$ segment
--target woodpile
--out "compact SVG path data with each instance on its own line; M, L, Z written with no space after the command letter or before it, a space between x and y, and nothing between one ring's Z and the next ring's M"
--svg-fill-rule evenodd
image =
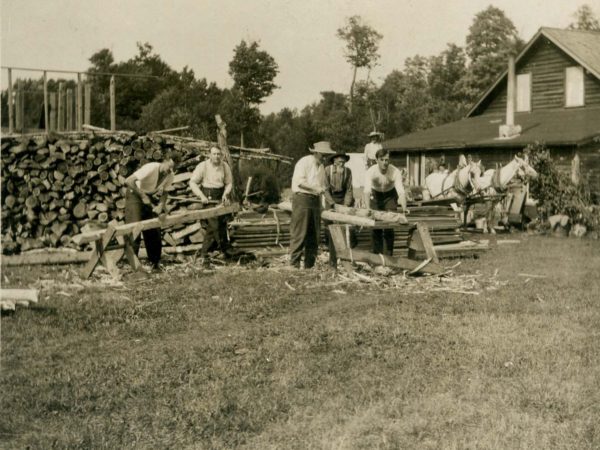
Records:
M177 153L182 161L178 168L182 173L176 177L169 209L199 209L200 205L189 198L188 182L192 169L208 155L212 142L161 134L136 135L132 132L84 132L43 135L27 135L3 138L1 143L2 253L9 254L36 248L65 246L72 245L70 237L77 234L89 225L104 227L111 221L123 221L126 189L124 183L126 178L146 162L159 161L168 153ZM287 158L269 153L268 149L245 149L230 146L233 159L255 159L287 162ZM183 238L189 236L187 243L201 242L201 229L179 229L178 238L166 243L174 246L184 242Z

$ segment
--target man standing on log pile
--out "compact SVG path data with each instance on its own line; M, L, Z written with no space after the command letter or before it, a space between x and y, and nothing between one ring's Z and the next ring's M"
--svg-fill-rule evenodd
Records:
M195 195L200 198L204 206L220 204L227 205L231 202L229 197L232 190L233 180L231 169L227 163L222 160L222 150L215 146L210 149L210 158L198 164L194 170L189 183L190 188ZM205 234L201 250L201 263L204 268L209 267L208 251L216 243L225 257L228 255L227 216L218 216L203 221L205 226Z
M308 150L313 154L302 157L295 165L291 187L293 192L291 221L290 226L290 264L296 268L300 268L301 257L304 253L304 268L308 269L314 266L317 254L320 232L321 195L324 195L329 202L334 203L326 189L326 178L323 160L327 155L333 155L337 153L331 149L329 142L323 141L314 144L314 148Z
M394 166L390 164L390 158L388 149L381 149L376 152L377 164L368 169L365 176L364 193L364 199L366 207L374 210L389 211L397 212L397 205L402 206L402 212L406 214L406 198L402 178L401 171ZM394 244L394 229L373 229L372 236L373 253L392 256Z
M381 132L373 131L368 135L370 139L369 143L365 145L364 151L364 155L366 167L367 170L372 166L377 163L376 155L377 151L383 148L381 142Z
M125 211L125 223L131 223L153 218L164 214L167 197L167 190L173 182L174 176L173 168L178 155L169 155L161 162L152 162L145 164L127 178L125 183L127 187ZM142 231L148 259L152 266L153 271L161 271L160 263L162 248L162 236L160 227ZM139 249L140 240L138 236L134 244L136 255Z
M352 171L344 165L351 158L343 151L337 153L330 158L331 164L325 168L326 180L326 190L333 201L332 207L336 204L352 207L354 203L352 176ZM333 268L337 268L337 257L334 244L328 229L326 228L328 240L329 260L329 265ZM355 235L351 229L350 238L350 245L352 248L355 244ZM328 227L330 222L326 221L323 224Z

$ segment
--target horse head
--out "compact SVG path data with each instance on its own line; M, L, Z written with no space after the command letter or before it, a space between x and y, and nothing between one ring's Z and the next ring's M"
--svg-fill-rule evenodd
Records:
M525 154L523 158L515 155L514 160L517 162L518 166L517 172L517 176L522 179L527 178L537 178L538 175L534 168L529 164L528 156Z
M469 182L474 193L478 193L481 189L480 179L482 175L483 171L483 166L480 161L471 161L468 166L469 166L469 170L468 174L469 178Z

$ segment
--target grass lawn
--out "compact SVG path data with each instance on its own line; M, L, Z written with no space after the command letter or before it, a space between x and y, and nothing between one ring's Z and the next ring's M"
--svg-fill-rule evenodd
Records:
M93 282L78 290L77 267L2 268L2 287L28 287L41 278L61 282L44 288L38 305L1 317L0 449L111 448L385 449L600 449L600 245L598 241L519 236L521 245L500 246L477 260L465 260L454 270L456 274L474 274L503 281L498 290L482 289L479 295L440 292L410 293L405 289L380 290L370 284L338 284L334 273L234 267L206 273L188 264L148 279L129 277L117 288ZM518 276L522 272L546 278Z

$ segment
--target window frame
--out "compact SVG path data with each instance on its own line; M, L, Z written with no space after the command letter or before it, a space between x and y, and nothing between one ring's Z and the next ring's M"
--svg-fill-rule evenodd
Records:
M569 66L565 68L564 73L564 106L566 108L574 108L581 107L585 106L585 72L583 67L579 65L575 66ZM569 76L568 78L569 69L577 69L581 74L581 103L575 104L568 104L568 100L569 98L568 94Z
M515 79L515 112L532 112L532 72L524 72L516 74ZM524 76L526 75L529 79L528 100L527 109L519 109L519 84L518 82L519 76Z

